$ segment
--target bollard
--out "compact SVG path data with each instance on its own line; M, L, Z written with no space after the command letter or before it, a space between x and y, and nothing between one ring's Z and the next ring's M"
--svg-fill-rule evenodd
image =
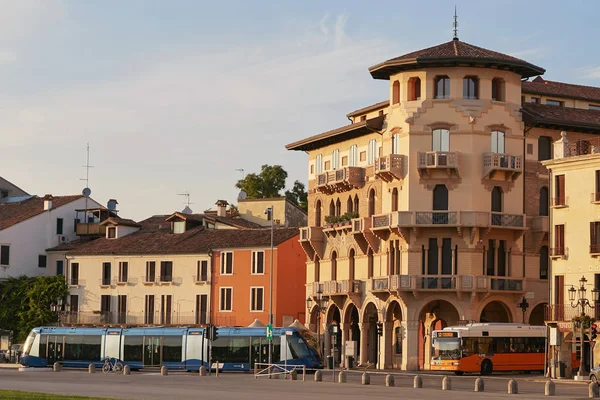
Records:
M341 371L338 376L338 382L341 383L345 383L347 382L347 378L346 373L345 371Z
M95 373L96 371L95 365L91 363L90 363L88 367L88 372L91 373Z
M422 378L418 375L417 374L414 378L414 388L422 388L423 386Z
M394 387L395 385L395 379L393 375L389 374L387 374L385 379L385 383L387 387Z
M59 362L55 362L53 365L53 370L54 372L58 372L61 371L61 364Z
M297 370L295 369L293 369L290 374L291 378L291 380L297 380L298 376Z
M451 390L451 378L447 376L443 378L442 383L442 390Z
M548 380L545 385L545 396L554 396L555 394L555 384L552 380Z
M322 380L322 374L320 370L317 370L314 375L314 381L317 382L321 382Z
M370 385L370 375L366 372L364 372L362 376L362 385Z
M168 374L168 369L167 367L163 365L160 370L161 376L167 376Z
M254 369L254 374L257 375L258 371L258 366L255 362Z
M599 387L597 383L595 382L593 382L589 384L589 398L598 398L599 396Z
M207 374L206 367L203 365L202 365L199 370L199 376L206 376Z
M474 391L477 392L484 392L484 380L480 377L478 378L477 378L475 382L475 386Z
M219 362L218 360L216 362L215 375L218 379L219 373Z
M508 394L518 394L518 384L516 380L512 379L508 382Z
M129 365L125 365L123 368L123 375L130 375L131 373L131 367Z

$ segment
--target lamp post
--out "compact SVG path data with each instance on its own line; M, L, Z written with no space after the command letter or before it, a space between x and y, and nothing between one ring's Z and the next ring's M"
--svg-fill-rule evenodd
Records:
M584 327L585 307L587 306L592 307L592 305L586 297L586 290L585 286L587 281L583 275L579 282L579 288L577 289L572 286L568 291L571 307L576 308L581 307L580 317L582 317L580 323L580 365L575 380L582 380L587 376L587 372L585 372L584 359L584 333L585 325ZM595 288L591 290L594 304L598 301L599 290ZM575 301L576 294L579 296Z
M529 304L524 296L521 302L517 304L517 307L521 309L522 311L523 316L522 317L522 323L525 323L525 315L527 308L528 310Z
M274 221L273 210L274 210L273 205L266 209L265 213L271 222L271 239L270 237L271 244L270 257L269 280L269 321L267 330L272 330L273 324L273 262L274 240ZM268 360L269 366L272 362L272 351L273 347L272 338L272 332L271 336L267 338L269 342L269 349Z
M317 293L317 311L318 309L317 318L317 342L319 354L320 356L322 352L320 332L321 320L321 314L327 309L324 305L324 300L322 297L322 292L319 286ZM309 296L306 300L307 304L307 308L310 312L313 302L313 298Z
M57 316L56 315L57 321L57 325L60 326L60 313L63 303L63 299L59 297L56 302L57 303L52 302L50 306L50 308L53 313L56 312Z

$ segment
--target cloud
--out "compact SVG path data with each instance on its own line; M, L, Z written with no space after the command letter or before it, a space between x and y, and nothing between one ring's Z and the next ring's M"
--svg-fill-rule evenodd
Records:
M598 67L582 68L576 70L576 74L581 76L582 78L587 79L600 79L600 66L596 66Z
M541 47L532 48L508 53L508 54L514 57L522 59L529 59L538 60L544 58L548 53L546 48Z

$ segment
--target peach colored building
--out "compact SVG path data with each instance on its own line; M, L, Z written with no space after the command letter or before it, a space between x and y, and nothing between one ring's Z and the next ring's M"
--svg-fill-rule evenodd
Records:
M545 168L539 164L537 138L551 119L546 105L521 104L539 84L539 79L530 87L522 80L545 73L542 68L504 54L470 45L455 38L449 42L388 60L368 69L374 79L389 80L389 99L347 114L351 124L289 144L286 148L308 153L309 225L300 231L300 241L307 255L306 296L313 300L308 310L310 328L324 333L333 320L341 324L341 342L337 345L338 361L344 362L347 344L353 345L360 365L376 364L378 368L428 369L431 357L430 339L432 330L469 321L544 323L544 308L548 302L548 263L541 248L547 244L548 220L540 206L539 186L548 183ZM530 305L524 312L516 306L525 297ZM382 337L378 335L377 324L382 324ZM326 332L326 351L330 351Z

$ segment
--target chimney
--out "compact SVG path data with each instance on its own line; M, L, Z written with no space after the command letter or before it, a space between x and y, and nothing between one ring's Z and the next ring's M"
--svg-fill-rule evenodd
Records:
M47 194L43 197L44 203L44 211L47 211L52 209L52 204L53 196L49 194Z
M227 215L226 208L228 204L229 203L225 200L219 200L216 202L217 208L217 216L220 217L226 217Z

